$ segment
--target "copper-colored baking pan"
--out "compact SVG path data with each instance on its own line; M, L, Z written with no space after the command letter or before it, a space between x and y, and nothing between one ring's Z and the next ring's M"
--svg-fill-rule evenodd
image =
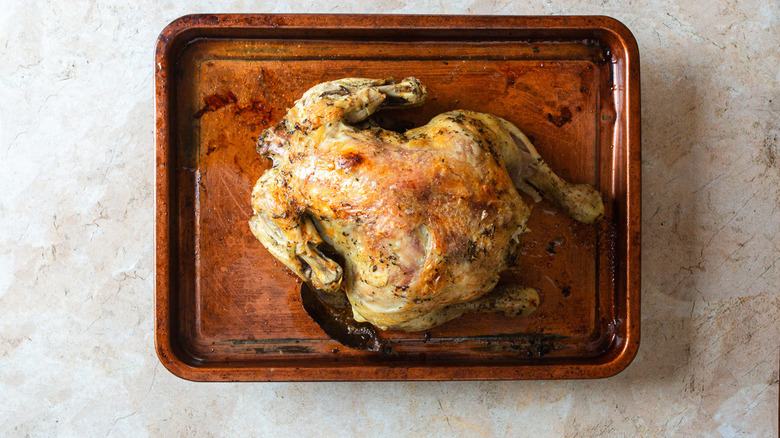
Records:
M631 362L639 346L640 218L640 117L638 48L628 28L608 17L535 17L320 15L193 15L174 20L159 36L156 55L156 105L157 141L155 341L159 358L172 373L187 379L204 381L531 379L606 377L620 372ZM495 114L512 121L529 135L552 168L569 180L594 184L606 198L607 216L597 227L577 224L545 201L535 204L519 260L501 279L537 288L541 296L540 308L527 319L488 314L470 314L424 333L384 333L393 343L392 354L353 351L328 338L303 310L300 301L300 283L269 255L248 229L250 188L268 165L255 153L254 142L263 129L278 122L297 97L314 84L343 77L389 77L419 77L429 88L429 102L420 108L384 113L381 123L396 129L421 124L440 112L460 108Z

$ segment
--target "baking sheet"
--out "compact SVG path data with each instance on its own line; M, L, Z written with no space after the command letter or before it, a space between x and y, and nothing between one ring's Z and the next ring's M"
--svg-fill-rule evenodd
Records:
M344 380L588 378L612 375L626 367L637 350L639 337L639 122L638 53L631 33L616 21L603 17L477 17L294 15L199 15L183 17L168 26L158 40L156 80L157 142L157 218L156 341L159 358L172 373L191 380ZM383 112L380 122L395 130L423 124L437 113L460 108L495 114L513 122L532 138L541 155L559 175L571 181L592 183L605 195L606 217L597 227L576 223L546 201L535 204L517 263L502 275L502 282L535 287L541 292L541 306L528 318L509 318L494 314L470 314L423 333L384 333L394 343L392 354L353 351L328 338L306 314L300 303L300 281L271 256L248 230L250 188L268 165L253 149L260 131L277 123L296 99L314 84L343 77L389 77L417 76L429 87L429 101L420 108Z

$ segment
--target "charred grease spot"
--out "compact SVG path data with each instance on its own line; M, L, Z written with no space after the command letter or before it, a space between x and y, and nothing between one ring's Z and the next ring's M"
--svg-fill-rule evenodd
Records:
M507 88L514 85L519 75L517 70L513 69L508 65L505 65L501 70L506 82L505 87Z
M555 248L562 245L562 242L559 240L554 240L550 241L546 249L546 252L551 255L555 255L557 253L556 252Z
M350 169L358 166L364 162L364 157L360 154L356 152L347 152L336 159L336 167L341 170Z
M536 338L532 338L530 343L529 348L526 352L526 357L533 357L540 358L548 354L555 349L555 345L552 341L538 337Z
M198 119L202 117L205 113L215 111L229 105L237 102L237 98L233 92L229 90L223 93L217 93L206 96L203 98L204 106L199 111L195 113L195 118Z
M570 121L573 115L571 111L568 107L563 107L559 116L555 116L548 112L547 116L548 120L556 126L561 127Z
M215 151L218 147L218 142L214 140L210 140L207 146L206 156L207 155L209 155Z
M475 349L492 352L500 352L513 353L530 359L537 358L541 358L552 352L561 350L561 346L557 342L568 337L552 334L540 334L517 334L513 335L514 339L508 342L506 336L491 337L481 338L485 343Z
M203 107L195 113L194 118L199 119L206 113L216 111L230 105L234 106L233 111L235 115L239 117L241 121L249 125L268 125L269 121L272 117L272 108L267 102L261 99L255 99L246 104L240 104L236 95L229 90L224 92L211 94L203 98Z
M272 108L268 103L260 99L256 99L251 101L246 105L237 104L235 113L245 122L250 125L267 125L272 117Z

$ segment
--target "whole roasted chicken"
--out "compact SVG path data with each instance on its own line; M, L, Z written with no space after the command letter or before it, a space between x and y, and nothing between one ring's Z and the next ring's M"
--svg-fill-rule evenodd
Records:
M501 271L513 260L530 210L518 193L518 188L540 201L540 192L578 221L592 223L604 213L600 194L589 185L573 185L559 178L544 162L525 135L516 126L497 116L461 110L436 115L427 125L399 133L386 130L371 121L370 116L379 109L418 106L426 100L427 88L411 76L399 82L389 79L348 78L315 85L298 100L278 125L263 132L256 145L259 153L273 160L273 166L260 177L253 190L251 230L269 252L305 281L337 301L347 302L356 321L367 321L381 329L424 330L473 310L498 311L510 315L528 314L539 301L534 289L520 288L495 290Z

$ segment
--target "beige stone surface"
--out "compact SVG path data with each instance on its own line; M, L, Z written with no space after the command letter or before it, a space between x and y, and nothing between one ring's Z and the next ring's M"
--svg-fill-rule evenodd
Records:
M0 435L7 436L526 436L777 436L778 427L778 360L780 301L780 160L778 148L780 97L780 3L771 1L567 0L468 0L442 1L390 0L386 2L226 1L48 1L4 0L0 14L0 364ZM643 232L642 345L635 362L615 378L593 381L512 382L196 384L177 379L158 363L153 346L153 47L159 31L174 18L192 12L373 12L515 14L607 14L622 20L634 33L641 49L643 114Z

